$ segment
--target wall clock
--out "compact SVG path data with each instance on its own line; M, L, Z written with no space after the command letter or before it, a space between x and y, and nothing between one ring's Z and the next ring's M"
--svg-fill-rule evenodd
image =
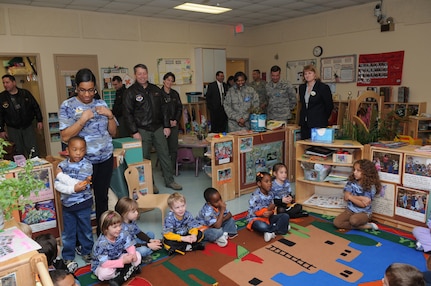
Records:
M323 52L323 48L320 46L315 46L313 49L313 55L317 57L320 57L321 56Z

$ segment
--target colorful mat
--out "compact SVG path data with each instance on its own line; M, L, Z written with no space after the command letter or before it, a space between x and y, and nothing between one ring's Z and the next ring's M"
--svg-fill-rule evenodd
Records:
M426 270L426 258L424 254L415 250L413 237L409 233L381 225L379 231L369 230L365 231L353 230L345 232L335 229L332 224L333 218L316 214L306 218L292 219L290 232L283 236L279 235L268 243L264 242L262 235L245 229L246 222L243 214L236 216L239 236L229 241L228 247L222 248L212 243L207 243L205 251L195 251L183 255L166 256L165 250L153 254L154 262L142 268L140 276L129 281L127 285L273 285L362 285L371 285L376 281L380 281L387 266L395 262L407 263L415 266L422 270ZM98 281L89 271L89 267L78 269L77 275L82 285L108 285Z

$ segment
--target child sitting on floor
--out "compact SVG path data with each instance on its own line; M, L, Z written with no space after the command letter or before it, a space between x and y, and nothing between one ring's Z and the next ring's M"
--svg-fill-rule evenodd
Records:
M101 216L101 220L100 225L101 233L96 242L93 249L93 258L91 266L91 270L97 277L101 281L109 280L109 285L112 286L122 285L126 281L134 274L140 272L141 254L135 250L135 242L130 234L121 228L122 219L121 215L112 210L107 210Z
M36 237L35 240L41 247L37 252L45 254L47 261L49 271L50 270L55 270L57 269L66 270L70 273L74 273L78 267L78 265L74 260L66 264L64 260L58 257L59 250L60 248L55 237L49 233L41 234Z
M353 164L353 172L349 177L344 189L344 199L347 203L347 206L344 212L340 214L334 219L333 223L336 228L343 229L369 229L378 230L377 224L370 222L372 215L372 198L381 191L381 184L378 173L373 162L367 159L360 159Z
M199 250L203 250L204 246L201 241L202 241L204 236L202 232L198 229L201 225L197 221L192 215L191 213L186 210L186 200L184 196L177 192L175 192L169 196L167 202L171 211L169 212L164 221L163 233L164 237L163 244L169 255L173 255L175 252L184 255L186 251Z
M78 281L76 280L72 274L65 270L59 269L55 270L53 270L49 272L49 274L54 286L76 286L80 285Z
M287 179L287 167L282 163L278 163L273 166L273 170L272 170L274 178L272 182L271 192L273 193L274 197L274 202L277 208L276 211L278 213L287 213L290 218L295 218L308 216L307 212L302 210L302 205L294 202L289 181Z
M136 201L128 197L124 197L119 200L115 206L115 210L121 215L123 220L122 225L122 229L128 231L130 235L134 238L137 244L135 245L136 249L141 255L143 264L150 264L152 260L151 254L155 251L161 249L162 245L160 239L154 239L155 237L154 233L150 232L144 233L139 227L136 222L139 216L138 205Z
M426 253L431 253L431 216L427 221L427 227L417 226L413 228L412 233L416 239L417 240L416 245L416 250L425 252Z
M222 199L220 193L215 188L209 187L204 192L204 197L206 202L196 217L197 221L204 227L204 237L205 241L216 242L221 247L225 247L228 243L227 238L231 239L237 236L237 229L231 213L226 207L226 203Z
M276 237L276 234L281 234L283 235L287 233L289 228L289 215L286 213L274 214L275 206L273 201L274 197L271 191L270 193L272 184L271 175L266 172L259 172L256 176L256 180L258 188L251 194L249 201L248 220L247 229L251 230L255 230L264 234L264 238L265 242L269 242L271 239Z

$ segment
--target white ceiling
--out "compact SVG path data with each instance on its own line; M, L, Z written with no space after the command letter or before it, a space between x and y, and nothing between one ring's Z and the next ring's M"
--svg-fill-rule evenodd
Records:
M246 27L250 27L280 21L342 8L370 3L378 4L381 0L187 0L79 0L0 0L0 3L69 9L90 11L122 14L139 16L212 23L233 25L242 24ZM188 12L174 9L172 8L185 2L190 2L199 4L214 5L218 4L223 7L231 8L233 10L222 14L215 15L193 12ZM374 5L370 5L370 13L373 13Z

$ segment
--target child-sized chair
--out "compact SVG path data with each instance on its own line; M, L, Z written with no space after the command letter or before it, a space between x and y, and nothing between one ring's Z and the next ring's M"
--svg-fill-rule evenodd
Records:
M182 147L184 148L178 148L177 154L176 169L176 176L180 175L178 169L180 164L195 164L195 174L196 178L198 176L199 168L199 164L200 160L199 157L195 157L193 154L192 148L188 148Z
M140 192L139 173L137 168L133 166L129 166L124 172L124 174L128 187L129 193L129 197L135 199L138 204L139 209L151 209L156 208L160 209L162 216L162 223L164 222L164 218L166 214L168 207L167 200L170 194L153 194L152 187L152 182L148 182L149 185L147 194L143 194Z

